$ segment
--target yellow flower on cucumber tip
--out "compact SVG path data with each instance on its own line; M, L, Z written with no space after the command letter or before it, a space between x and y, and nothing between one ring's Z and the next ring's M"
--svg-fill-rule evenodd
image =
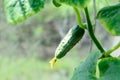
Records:
M49 61L51 68L52 69L53 69L55 64L57 60L57 58L55 56L51 61L50 59L50 63Z

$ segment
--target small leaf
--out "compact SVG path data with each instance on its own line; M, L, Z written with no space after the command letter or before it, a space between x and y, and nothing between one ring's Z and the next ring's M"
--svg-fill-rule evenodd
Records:
M13 24L16 24L23 21L24 20L36 13L42 8L43 8L44 4L44 0L4 0L5 8L5 10L8 21L9 22Z
M106 58L101 60L98 64L99 69L99 73L100 75L98 80L120 80L120 59L116 58L111 58L113 57L109 58Z
M97 15L97 17L100 21L103 26L106 30L107 31L112 35L119 36L120 36L120 4L117 4L117 5L105 7L100 10Z
M88 3L92 0L57 0L55 1L62 4L66 4L71 6L84 8L87 7Z
M98 59L101 57L101 53L98 52L100 51L94 51L96 52L92 52L88 58L81 64L80 63L80 67L79 65L75 70L71 80L97 80L96 75L96 67Z

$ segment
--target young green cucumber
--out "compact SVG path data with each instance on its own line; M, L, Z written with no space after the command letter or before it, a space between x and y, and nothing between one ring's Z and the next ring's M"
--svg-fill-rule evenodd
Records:
M60 4L55 0L52 1L53 3L56 7L60 7L62 5Z
M65 56L67 52L71 50L75 45L75 44L79 42L83 36L85 32L86 31L78 26L80 25L75 25L77 26L73 26L69 31L67 34L62 40L58 46L55 52L55 56L58 60L59 59Z
M58 59L59 59L65 56L67 52L71 50L75 45L75 44L79 42L83 36L85 32L85 30L79 27L81 26L78 25L74 26L71 28L67 34L62 40L58 46L55 52L55 57L50 61L52 69L54 65L57 60Z

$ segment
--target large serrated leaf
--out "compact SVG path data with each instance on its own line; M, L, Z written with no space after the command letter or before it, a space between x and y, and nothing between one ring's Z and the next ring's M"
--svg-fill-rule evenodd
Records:
M92 52L88 58L79 66L75 69L74 73L71 80L97 80L96 75L96 67L98 59L101 57L101 53L98 52L100 51L94 51L96 52Z
M120 4L117 4L117 5L105 7L100 10L97 15L97 17L100 21L103 26L111 35L120 36Z
M61 4L66 4L71 6L83 8L87 7L88 3L92 0L57 0L55 1Z
M44 0L4 0L5 8L5 10L7 18L8 21L13 24L16 24L23 21L24 20L36 13L42 8L43 8L44 4Z
M100 75L98 80L120 80L120 59L116 58L104 58L106 59L102 59L98 64L99 69L99 73Z

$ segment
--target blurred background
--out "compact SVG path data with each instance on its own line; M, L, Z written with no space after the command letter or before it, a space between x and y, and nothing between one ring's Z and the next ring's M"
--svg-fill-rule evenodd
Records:
M74 12L72 7L66 6L64 5L63 7L57 8L51 3L51 0L47 1L45 7L40 12L21 23L17 25L13 25L9 24L6 20L6 16L5 16L3 0L0 0L0 80L69 80L72 75L74 68L77 66L87 57L90 50L91 39L90 39L87 31L83 38L67 55L56 63L54 70L51 70L50 67L49 61L54 55L55 50L61 40L66 34L69 29L73 26L77 24L76 21ZM106 50L107 50L117 43L120 40L119 37L114 37L108 34L103 28L97 20L96 29L95 33L97 37ZM111 0L111 3L106 1L107 0L97 0L97 11L103 7L108 6L114 3L115 4L117 0ZM89 10L91 19L94 24L94 16L95 18L92 1L89 5ZM84 16L84 14L81 9L81 14L83 22L86 22ZM93 50L97 49L96 48L94 44L93 45Z

